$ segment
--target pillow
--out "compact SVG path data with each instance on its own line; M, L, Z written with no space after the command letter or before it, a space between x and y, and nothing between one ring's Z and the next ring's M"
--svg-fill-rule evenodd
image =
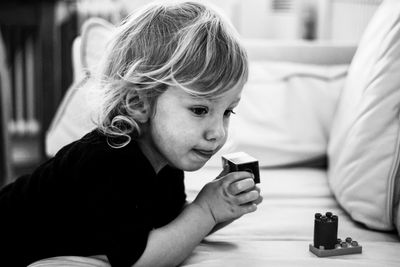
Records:
M399 191L395 192L395 187L400 181L398 177L400 140L400 34L400 1L393 0L383 2L374 15L360 41L359 46L351 64L344 88L341 95L330 135L330 140L328 149L329 163L329 184L338 201L354 220L362 223L371 228L379 230L393 230L395 223L399 228L399 217L394 223L394 212L397 215Z
M95 127L92 118L91 110L88 105L90 102L88 88L90 88L90 74L94 71L106 48L107 44L111 37L114 26L103 19L95 18L90 18L83 24L81 37L76 39L73 45L73 56L74 76L76 80L66 93L46 134L46 154L53 157L57 151L64 146L80 138Z
M235 109L236 115L231 116L231 122L228 141L224 147L206 166L221 166L220 155L236 151L245 151L259 160L259 167L272 167L305 162L325 157L327 153L328 138L338 98L346 76L348 65L318 65L284 62L250 61L249 72L249 80L245 86L239 106Z
M82 29L80 51L80 60L84 71L91 73L96 70L96 68L106 49L107 45L111 38L114 27L114 25L110 23L103 19L94 17L89 19L82 25Z

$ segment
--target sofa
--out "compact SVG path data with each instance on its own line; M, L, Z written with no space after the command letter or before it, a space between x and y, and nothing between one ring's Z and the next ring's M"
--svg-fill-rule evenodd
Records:
M256 212L245 216L204 239L181 266L381 266L400 266L400 226L399 209L400 187L399 169L400 151L400 1L386 0L381 5L372 19L358 44L323 42L244 40L250 62L250 75L235 115L231 121L229 138L225 146L199 171L185 173L186 194L189 200L194 199L204 184L218 176L222 168L221 155L242 150L259 160L261 193L264 199ZM86 87L104 45L114 26L99 19L90 19L84 26L74 45L75 82L68 91L47 133L47 152L50 157L64 145L78 138L94 127L90 119L93 114ZM315 213L331 212L339 217L338 236L343 239L350 237L362 246L362 253L324 257L319 257L309 251L309 245L313 243ZM97 258L63 257L72 266L109 266L107 262ZM31 266L50 266L56 259L47 259L36 263Z

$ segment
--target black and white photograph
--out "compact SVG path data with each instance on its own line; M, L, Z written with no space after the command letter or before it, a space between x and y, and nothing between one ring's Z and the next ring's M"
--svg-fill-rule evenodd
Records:
M192 267L310 267L400 267L400 0L13 0L0 2L0 267L148 267L169 266Z

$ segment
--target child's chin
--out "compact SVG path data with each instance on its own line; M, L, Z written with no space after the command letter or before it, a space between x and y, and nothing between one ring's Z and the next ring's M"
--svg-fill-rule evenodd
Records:
M182 170L190 172L196 171L202 168L206 163L207 162L203 162L205 163L192 165L191 166L187 166Z

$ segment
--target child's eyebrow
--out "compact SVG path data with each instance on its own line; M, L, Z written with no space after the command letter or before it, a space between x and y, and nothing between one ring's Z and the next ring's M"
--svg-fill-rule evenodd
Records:
M192 99L196 101L205 101L213 103L214 102L218 101L219 97L209 98L205 98L200 96L194 95L189 95L191 99ZM230 104L230 106L232 105L236 105L240 102L241 98L240 97L236 99Z
M201 101L214 102L219 98L214 98L201 96L197 95L188 94L190 98L191 99L197 101Z

